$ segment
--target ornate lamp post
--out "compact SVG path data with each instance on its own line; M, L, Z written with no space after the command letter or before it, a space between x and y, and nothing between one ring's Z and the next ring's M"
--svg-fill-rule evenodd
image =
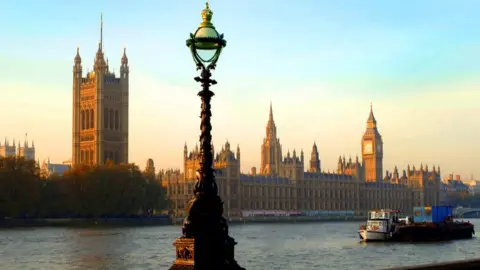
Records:
M197 174L197 182L194 189L194 197L189 203L187 208L188 214L184 221L182 230L183 236L177 239L174 244L176 248L176 259L171 269L184 269L207 270L216 269L227 270L231 269L246 270L237 264L234 258L234 246L236 242L228 235L228 226L223 215L223 203L218 195L218 191L213 168L211 110L210 100L214 94L210 89L210 85L215 85L216 81L211 78L211 70L214 70L222 49L226 46L226 42L223 38L223 34L219 34L211 22L213 13L207 3L205 8L202 12L202 22L194 34L190 34L190 38L185 42L190 49L197 68L201 73L200 77L194 77L195 81L200 82L202 86L202 90L198 94L202 100L201 113L200 157L201 155L200 168Z

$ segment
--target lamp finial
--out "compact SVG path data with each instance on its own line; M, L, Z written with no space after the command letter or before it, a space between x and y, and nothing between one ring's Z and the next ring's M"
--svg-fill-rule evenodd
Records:
M204 10L202 10L201 15L203 20L200 26L201 27L207 27L214 28L212 23L211 22L211 18L212 20L213 13L210 9L209 7L209 3L207 2L206 1L206 6Z

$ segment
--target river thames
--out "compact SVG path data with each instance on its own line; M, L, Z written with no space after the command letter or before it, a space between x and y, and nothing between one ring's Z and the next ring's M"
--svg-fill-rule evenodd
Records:
M232 235L237 241L236 257L240 264L250 270L299 269L381 269L400 266L475 258L480 249L480 238L450 242L427 244L381 243L368 244L359 242L357 233L359 222L327 222L325 223L232 225L230 229ZM0 269L50 269L169 269L174 259L173 241L180 235L181 228L177 226L151 227L96 229L45 228L25 229L10 229L0 230ZM476 227L480 227L480 220L472 220Z

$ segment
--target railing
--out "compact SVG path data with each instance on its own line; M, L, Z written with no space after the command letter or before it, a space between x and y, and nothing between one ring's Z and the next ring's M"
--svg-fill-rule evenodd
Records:
M228 223L254 223L273 222L271 223L280 222L300 222L319 221L317 222L324 221L364 221L366 217L362 216L315 216L317 217L311 216L280 216L276 217L272 216L257 216L255 217L232 217L228 219ZM181 224L184 218L178 217L174 217L172 220L174 224Z
M429 264L416 266L403 267L387 269L390 270L429 270L433 269L438 270L457 270L455 269L462 270L476 270L480 269L480 259L472 259L468 260L449 262Z

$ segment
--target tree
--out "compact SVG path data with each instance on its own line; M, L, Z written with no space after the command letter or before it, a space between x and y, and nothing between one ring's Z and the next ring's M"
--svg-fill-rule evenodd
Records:
M25 160L21 158L0 158L0 217L21 217L25 216L46 217L87 217L96 218L113 216L117 217L128 216L134 216L150 210L162 210L168 206L165 189L153 178L142 174L137 166L133 164L125 164L115 165L111 162L100 166L91 166L81 165L67 172L62 176L57 176L46 179L41 178L34 162Z
M9 157L0 159L0 216L19 217L25 217L34 216L36 213L36 206L40 196L41 183L37 167L34 161L30 161L20 158Z

